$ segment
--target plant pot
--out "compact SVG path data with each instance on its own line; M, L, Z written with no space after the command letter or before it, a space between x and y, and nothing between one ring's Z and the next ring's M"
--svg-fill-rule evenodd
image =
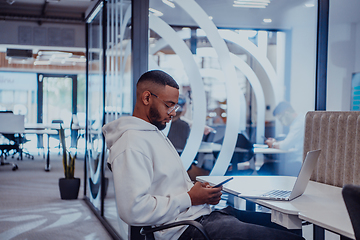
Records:
M60 178L59 181L59 187L61 199L67 200L76 199L78 198L78 195L80 187L80 178L68 179L64 178Z

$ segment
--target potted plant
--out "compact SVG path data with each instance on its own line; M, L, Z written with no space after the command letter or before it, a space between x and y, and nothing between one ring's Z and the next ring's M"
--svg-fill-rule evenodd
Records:
M76 155L72 156L72 154L66 150L65 136L63 127L61 125L59 133L60 139L60 140L63 150L62 161L63 159L64 175L65 177L59 179L59 187L61 199L69 200L70 199L77 199L80 187L80 178L76 178L74 177L75 167L75 163Z

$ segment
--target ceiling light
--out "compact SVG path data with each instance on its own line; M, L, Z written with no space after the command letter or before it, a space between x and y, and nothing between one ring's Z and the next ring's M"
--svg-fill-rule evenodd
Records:
M208 19L213 20L213 17L211 16L208 17L210 18Z
M41 61L37 60L32 64L37 65L50 65L51 62L49 61Z
M270 0L235 0L233 6L234 7L252 8L266 8L270 2Z
M152 8L149 8L149 12L150 12L156 16L161 17L159 16L163 16L163 13L160 11L156 10Z
M311 8L309 7L314 7L316 5L313 3L306 3L305 6Z
M162 0L162 2L172 8L175 8L175 4L172 2L168 0Z
M271 23L272 21L272 19L263 19L263 22L266 23Z
M270 3L270 0L235 0L234 3L235 4L242 4L247 2L250 3L264 3L262 4L268 3L266 4Z
M233 7L237 7L248 8L266 8L266 5L253 5L239 4L233 4Z

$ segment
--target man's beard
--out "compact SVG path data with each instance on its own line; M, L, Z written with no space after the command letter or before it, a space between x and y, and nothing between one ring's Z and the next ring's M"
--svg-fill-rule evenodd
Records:
M161 130L165 129L166 125L166 122L164 125L160 120L159 122L160 116L160 115L158 111L155 107L151 106L150 107L149 117L150 122L154 125L160 130Z

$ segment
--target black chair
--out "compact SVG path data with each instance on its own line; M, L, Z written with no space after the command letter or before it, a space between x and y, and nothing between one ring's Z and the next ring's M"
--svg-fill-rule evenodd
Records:
M17 164L5 161L6 157L9 153L9 151L16 149L17 148L13 146L15 145L8 144L4 145L5 144L1 144L0 147L0 164L1 166L8 165L12 165L12 170L14 171L18 169L18 168Z
M195 227L198 231L200 231L205 240L210 240L210 238L207 233L205 229L199 222L192 220L183 220L185 221L181 221L167 224L156 227L149 227L151 226L143 227L139 227L131 226L130 233L130 239L133 240L155 240L153 232L160 231L165 229L172 228L178 226L186 225Z
M244 132L243 132L238 134L237 138L236 147L239 150L234 151L232 158L230 162L231 164L231 168L229 168L225 175L248 175L252 174L254 170L253 169L239 170L238 169L238 163L246 162L251 160L254 156L253 148L253 144L250 141L246 133ZM217 159L219 152L214 152L215 159L216 157ZM223 139L217 141L217 143L222 143Z
M343 198L353 227L356 240L360 240L360 185L358 185L348 184L343 187L342 192Z
M154 232L174 227L178 226L187 225L192 226L199 230L206 240L210 240L210 238L207 233L204 227L198 222L194 220L183 220L185 221L180 221L172 223L166 224L156 227L147 226L143 227L139 226L130 226L129 239L132 240L155 240L154 236ZM108 162L107 165L110 171L112 171L111 165Z

